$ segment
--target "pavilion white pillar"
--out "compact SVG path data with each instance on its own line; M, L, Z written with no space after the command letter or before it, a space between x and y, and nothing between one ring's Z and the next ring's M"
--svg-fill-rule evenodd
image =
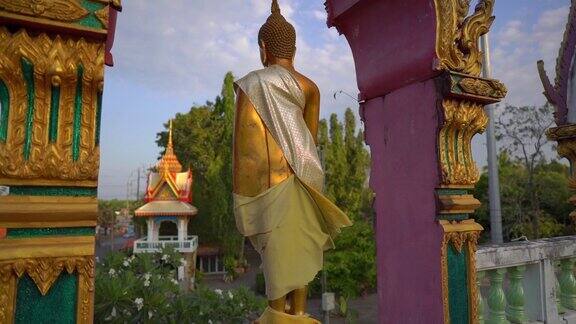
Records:
M148 217L147 220L147 241L153 241L155 240L154 229L154 220L152 217Z

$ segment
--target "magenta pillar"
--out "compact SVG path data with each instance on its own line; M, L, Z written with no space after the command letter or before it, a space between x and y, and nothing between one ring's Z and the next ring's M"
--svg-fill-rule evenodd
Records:
M328 25L336 27L350 44L355 61L361 106L360 114L365 123L367 144L371 147L372 163L370 186L376 193L376 230L378 277L379 323L476 323L478 297L475 276L475 252L478 235L482 229L470 216L480 204L470 193L480 175L471 155L470 141L474 135L483 131L488 121L483 109L484 104L498 102L506 93L505 86L495 80L479 78L482 56L477 46L479 37L488 31L492 21L493 0L482 0L470 16L466 1L448 0L328 0L326 4L328 15Z

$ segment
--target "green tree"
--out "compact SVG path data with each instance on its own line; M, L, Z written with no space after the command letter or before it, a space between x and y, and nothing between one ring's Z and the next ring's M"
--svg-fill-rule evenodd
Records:
M198 207L199 213L189 224L190 233L198 235L202 243L221 245L227 255L238 255L242 239L235 226L231 194L232 190L232 142L234 107L233 75L229 72L225 76L221 93L216 99L214 103L208 102L204 105L192 107L188 113L182 114L177 114L173 120L173 131L174 149L182 164L192 168L194 178L193 193L193 204ZM167 143L167 131L157 133L157 144L161 147L165 147ZM168 123L164 127L167 129Z
M528 106L517 107L508 105L502 110L496 125L496 135L503 145L504 148L514 160L514 162L522 164L526 177L523 178L523 193L528 196L524 202L529 208L524 208L525 215L530 219L532 226L530 236L534 238L541 238L539 217L544 217L543 212L540 207L540 197L538 194L538 187L536 180L537 167L543 164L545 159L546 149L549 145L545 133L553 125L553 110L550 104L546 104L540 107Z
M531 238L537 237L533 231L533 220L530 216L531 211L536 207L539 213L538 222L538 230L540 237L548 237L574 234L574 228L568 216L571 210L571 206L567 201L570 196L568 185L568 167L556 161L547 162L542 161L534 166L532 178L534 189L533 194L525 184L529 182L530 174L524 164L511 157L504 151L499 156L499 170L502 211L503 234L505 241L524 236ZM488 197L488 175L485 169L476 187L474 196L482 202L482 206L476 211L476 217L485 229L482 239L488 241L490 226L489 222ZM534 194L537 198L538 205L534 206L531 200Z
M356 130L356 119L352 111L349 107L344 114L344 125L339 121L336 114L330 115L330 128L328 132L326 120L321 121L319 127L319 145L324 151L326 175L326 194L331 199L354 220L364 217L366 211L370 209L372 193L366 184L370 161L370 157L363 140L363 133Z
M345 228L335 241L336 249L325 254L325 270L327 274L327 289L337 293L345 299L356 296L364 292L374 289L376 281L375 246L372 222L372 205L373 195L367 184L367 174L370 162L370 156L363 140L363 132L356 130L356 119L352 111L349 107L344 114L344 125L339 121L336 113L330 116L329 122L323 119L319 124L318 144L323 156L326 173L326 195L354 221L354 225L350 228ZM312 290L316 292L320 291L320 282L317 280L312 283Z

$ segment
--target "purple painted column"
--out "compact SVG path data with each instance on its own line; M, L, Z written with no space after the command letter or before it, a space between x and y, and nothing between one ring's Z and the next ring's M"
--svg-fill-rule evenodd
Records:
M378 277L379 323L475 323L477 319L477 293L475 283L475 252L477 238L482 228L468 216L481 204L469 193L479 177L470 149L471 137L485 129L487 121L482 105L496 102L505 95L506 89L499 81L480 78L481 54L475 45L481 34L487 32L492 21L493 0L483 0L467 18L468 6L457 0L327 0L328 26L334 26L345 36L351 47L355 62L361 102L361 116L365 123L367 144L371 147L372 163L370 185L376 194L376 230Z
M442 300L440 262L440 251L442 232L435 219L436 202L435 191L440 179L437 160L436 143L438 114L435 108L436 88L433 81L427 81L406 86L384 97L380 97L367 101L363 106L366 131L366 143L371 146L373 171L369 183L376 193L378 281L378 289L380 312L380 323L441 323L443 316Z

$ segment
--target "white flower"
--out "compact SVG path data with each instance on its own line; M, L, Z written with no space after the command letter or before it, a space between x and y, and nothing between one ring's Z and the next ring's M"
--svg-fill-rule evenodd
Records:
M111 268L108 273L111 277L114 277L116 274L116 270L112 268Z
M212 324L213 322L210 320L208 320L208 324Z
M240 302L239 305L239 307L243 308L242 307L244 306L242 302Z
M110 315L110 318L115 318L117 315L116 309L117 308L113 307Z
M149 273L145 273L144 276L145 281L146 280L150 280L151 276L151 274Z
M232 298L234 297L232 292L230 291L228 291L228 296L230 299L234 299Z
M167 261L168 257L168 256L169 255L166 254L162 255L161 260L166 261Z
M148 317L150 320L153 316L153 312L152 311L148 311Z
M123 265L124 267L128 267L130 263L128 262L130 261L125 260L124 262L123 260Z
M144 286L147 287L150 285L150 281L149 280L145 280L144 282Z
M95 262L98 263L99 263L100 260L98 256L95 257Z
M174 279L171 279L172 283L176 284L174 285L179 285L178 281Z
M142 309L143 305L143 300L144 302L143 298L139 297L137 298L136 298L134 302L136 306L138 311L140 311Z
M222 296L223 291L220 289L215 289L214 292L219 295Z

